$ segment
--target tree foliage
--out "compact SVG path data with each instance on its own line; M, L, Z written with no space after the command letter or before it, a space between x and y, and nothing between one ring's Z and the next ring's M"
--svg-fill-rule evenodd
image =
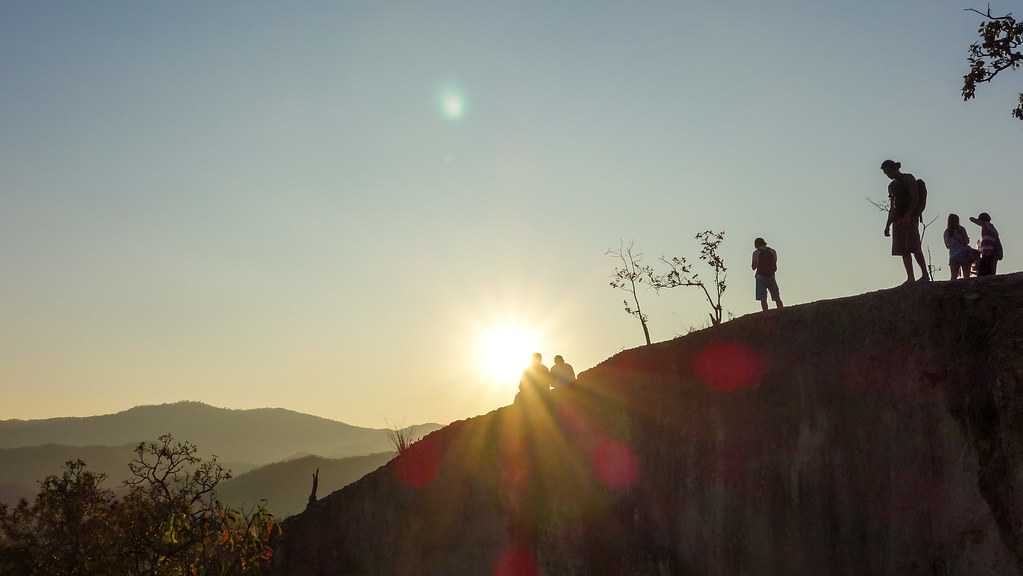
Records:
M118 514L119 506L112 492L101 487L105 475L89 472L82 460L68 461L61 476L51 476L42 481L39 494L31 504L23 500L12 510L0 505L0 575L46 575L75 576L116 574L118 536L109 523Z
M654 269L648 265L642 264L642 254L633 251L633 243L626 245L622 242L618 250L608 250L607 255L619 261L621 265L616 265L613 274L609 283L611 287L625 291L628 296L623 302L626 313L638 319L641 324L646 343L651 345L651 340L648 327L648 316L642 311L639 294L644 285L651 288L656 286L656 277Z
M661 261L668 266L667 272L655 276L653 284L657 290L680 287L695 287L701 289L711 310L709 314L712 325L719 325L723 320L724 311L721 299L727 288L727 267L720 253L720 247L725 238L724 231L716 232L708 230L696 234L695 238L700 244L700 252L698 259L710 268L713 280L706 280L695 271L692 264L685 257L675 256L671 258L662 257Z
M231 475L213 459L198 458L196 445L164 435L154 442L140 443L129 466L131 475L125 483L126 494L120 499L102 485L104 476L89 472L81 460L66 463L62 476L50 476L41 483L40 491L32 504L23 501L12 510L0 505L0 575L39 576L143 576L249 576L263 573L272 558L270 539L280 531L271 515L260 507L249 513L225 507L216 497L217 486Z
M991 82L1002 71L1018 69L1023 63L1023 21L1017 21L1010 12L1001 17L993 15L989 4L985 13L975 9L967 9L983 17L978 29L980 40L970 45L968 53L969 71L964 77L962 92L963 98L967 101L974 98L978 84ZM1023 120L1023 93L1021 93L1017 104L1011 113L1015 118Z

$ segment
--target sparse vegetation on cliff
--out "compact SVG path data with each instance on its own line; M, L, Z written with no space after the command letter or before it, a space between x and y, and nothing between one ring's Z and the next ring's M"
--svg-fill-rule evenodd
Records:
M407 428L391 428L389 431L389 437L396 452L400 455L404 453L411 446L421 438L416 434L414 430L406 427Z
M643 255L635 251L631 241L627 246L623 242L617 250L608 250L607 255L619 261L620 265L615 266L610 282L610 287L625 291L627 296L623 301L625 312L639 321L642 328L646 345L652 344L647 322L649 318L647 314L642 311L640 300L640 294L644 286L648 288L653 288L656 281L654 269L648 265L642 263Z

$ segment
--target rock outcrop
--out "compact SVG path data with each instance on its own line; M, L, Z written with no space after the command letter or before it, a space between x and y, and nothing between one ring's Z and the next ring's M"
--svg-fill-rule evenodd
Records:
M273 562L277 575L392 574L468 574L933 575L1023 574L1023 274L987 279L906 287L745 317L671 341L623 352L579 376L577 388L531 399L437 430L382 468L322 500L287 522Z

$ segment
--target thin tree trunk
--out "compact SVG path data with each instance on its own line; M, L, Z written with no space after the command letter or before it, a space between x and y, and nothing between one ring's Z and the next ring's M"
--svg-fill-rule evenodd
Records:
M650 346L651 341L647 324L642 313L634 280L630 280L634 302L636 306L637 317L639 318L644 333L646 344Z

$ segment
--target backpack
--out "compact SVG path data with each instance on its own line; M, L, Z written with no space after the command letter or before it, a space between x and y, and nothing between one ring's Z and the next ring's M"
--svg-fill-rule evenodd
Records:
M926 207L927 197L928 194L925 182L921 179L916 179L916 208L913 215L912 215L914 219L918 219L922 221L922 216Z
M758 263L757 271L758 273L767 274L774 274L777 270L777 255L775 251L769 247L765 247L759 250L757 265Z
M996 245L994 253L994 258L998 261L1002 260L1004 256L1003 247L999 236L996 242Z

